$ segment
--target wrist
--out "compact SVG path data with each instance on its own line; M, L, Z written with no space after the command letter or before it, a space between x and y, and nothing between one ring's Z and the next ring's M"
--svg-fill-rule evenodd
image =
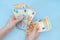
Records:
M8 30L7 26L5 26L2 30L1 29L2 33L6 33Z
M2 30L3 33L6 33L10 31L11 29L9 25L8 24L6 25L5 26Z
M7 23L4 29L7 31L11 31L14 27L13 24L9 23Z
M5 36L6 31L3 29L1 29L0 32L0 40Z
M0 33L1 31L1 37L3 38L9 31L9 30L6 25L3 29L1 29Z
M30 38L26 38L26 40L35 40L37 39Z

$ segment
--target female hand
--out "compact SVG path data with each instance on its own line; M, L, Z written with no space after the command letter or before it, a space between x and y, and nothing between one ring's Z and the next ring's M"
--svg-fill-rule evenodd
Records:
M13 29L16 24L24 18L22 17L21 17L18 19L16 19L14 15L12 15L3 29L0 30L0 38L2 38L4 36Z
M33 30L31 30L33 31L29 33L28 36L26 34L26 40L36 40L37 36L38 38L39 32L38 33L37 28L38 24L34 23L32 24L36 24Z

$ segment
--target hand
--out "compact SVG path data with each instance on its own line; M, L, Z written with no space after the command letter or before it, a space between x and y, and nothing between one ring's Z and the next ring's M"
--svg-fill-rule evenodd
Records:
M1 30L0 31L0 37L3 37L4 36L13 29L16 24L24 18L22 17L21 17L18 19L17 20L13 14L8 21L5 27Z
M33 31L29 33L28 36L26 34L26 40L36 40L37 36L38 38L39 32L38 33L37 28L38 24L34 23L32 24L36 24L33 30L31 30Z
M23 19L23 17L21 17L18 19L17 20L13 14L8 21L8 22L4 28L4 29L11 30L13 27L14 29L14 27L17 23Z

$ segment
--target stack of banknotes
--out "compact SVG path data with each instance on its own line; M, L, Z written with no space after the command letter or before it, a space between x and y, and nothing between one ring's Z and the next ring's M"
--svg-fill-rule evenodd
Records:
M28 33L32 31L36 24L38 25L37 28L38 33L39 32L43 32L51 30L50 29L50 24L48 18L49 17L45 17L41 19L37 19L36 21L32 22L33 17L36 15L36 10L33 9L26 5L27 4L22 3L20 4L14 4L13 7L13 12L16 18L17 19L21 17L23 17L22 21L19 22L19 24L18 22L16 26L20 29L24 30L27 34Z

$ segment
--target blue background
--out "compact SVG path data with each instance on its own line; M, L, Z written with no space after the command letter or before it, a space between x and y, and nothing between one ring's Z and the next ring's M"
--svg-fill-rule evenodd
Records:
M49 17L52 29L48 32L46 32L40 33L40 34L37 40L60 40L60 24L59 26L60 22L60 0L0 0L0 29L2 29L5 25L7 22L9 18L13 13L12 12L12 5L15 4L20 3L24 3L28 5L32 8L37 10L37 14L35 16L33 20L45 17L46 16L48 16ZM25 39L25 35L24 31L20 30L15 27L9 34L8 33L4 39L5 40L24 40Z

